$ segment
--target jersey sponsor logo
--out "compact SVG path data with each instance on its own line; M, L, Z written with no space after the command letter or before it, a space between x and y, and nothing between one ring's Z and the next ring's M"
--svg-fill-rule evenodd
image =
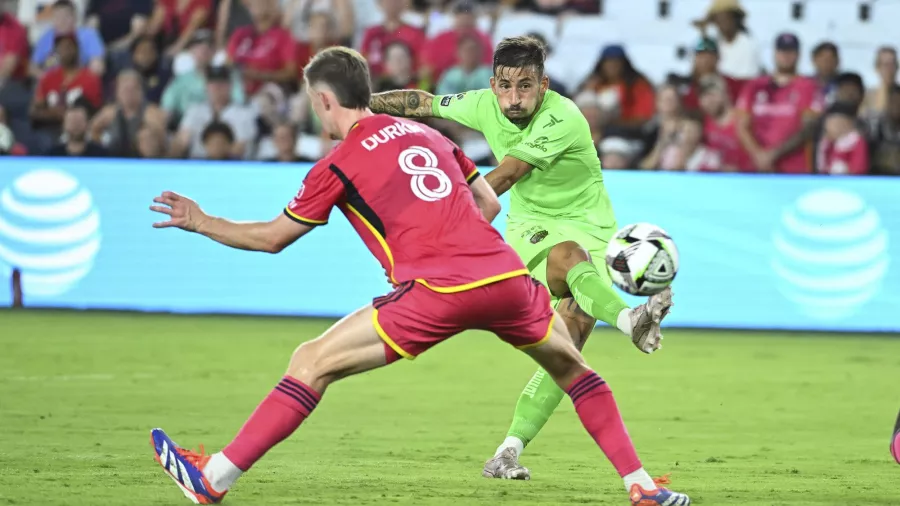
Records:
M545 239L548 235L548 231L544 230L540 230L532 235L530 239L531 244L536 244L540 242Z
M556 119L554 115L550 114L551 121L545 125L544 126L543 128L548 128L556 125L563 122L563 120Z
M456 99L458 100L462 100L464 98L465 94L466 93L460 93L456 95Z
M362 140L361 145L368 151L372 151L381 144L385 144L391 140L412 133L423 133L424 131L421 127L413 123L401 122L397 122L392 125L382 128L376 133Z
M448 96L443 97L440 103L440 105L444 107L449 106L450 103L453 97L448 95Z
M532 142L526 142L525 145L533 149L536 149L546 153L548 149L543 145L550 140L545 136L535 138Z

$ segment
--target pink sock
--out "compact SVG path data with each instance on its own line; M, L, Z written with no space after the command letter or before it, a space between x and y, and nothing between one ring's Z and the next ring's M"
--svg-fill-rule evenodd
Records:
M586 429L622 477L640 469L642 466L622 420L610 388L602 378L593 371L588 371L576 379L566 390L573 402L577 413Z
M280 383L274 389L259 405L230 444L223 449L224 455L242 471L246 471L270 449L293 433L312 412L320 400L320 394L301 382L288 376L284 376Z

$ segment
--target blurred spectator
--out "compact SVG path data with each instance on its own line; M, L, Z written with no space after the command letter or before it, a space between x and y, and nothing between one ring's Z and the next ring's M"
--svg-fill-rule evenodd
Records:
M603 124L603 111L595 94L588 92L584 92L575 97L574 102L587 121L590 129L593 143L596 147L602 138Z
M8 147L3 154L15 156L24 156L28 154L28 149L23 144L16 142L12 131L10 130L6 110L4 107L0 106L0 129L5 129L3 132L9 132L8 137ZM6 134L4 133L3 136L5 139Z
M900 175L900 85L893 85L888 93L885 111L878 117L873 126L871 138L872 152L872 173L883 175Z
M110 50L125 50L131 47L134 41L146 32L149 20L153 12L154 0L89 0L86 10L86 25L98 30L102 40Z
M273 82L285 87L292 87L296 85L297 70L296 65L296 43L286 29L279 25L280 10L277 0L254 0L248 4L254 24L238 28L230 37L227 50L230 61L239 69L244 80L246 95L254 95L265 82Z
M79 65L79 49L77 40L73 34L62 34L55 37L55 58L60 64L44 74L38 83L32 104L31 117L34 124L48 128L55 132L62 124L66 107L74 103L76 99L83 98L95 109L103 105L103 90L100 78L90 70Z
M220 121L214 120L205 127L202 132L201 137L203 148L206 154L205 159L213 161L224 161L241 158L235 156L235 136L231 127L226 123Z
M866 174L869 170L869 159L868 146L864 137L857 127L857 108L848 103L837 102L826 111L824 118L824 136L818 147L816 161L817 172L834 175L857 175Z
M537 32L532 32L527 35L538 40L544 45L547 56L545 63L545 74L548 75L550 82L549 86L550 90L554 91L564 96L569 97L569 91L559 77L567 71L567 65L564 61L564 56L559 55L555 52L553 47L549 44L544 36Z
M136 152L137 158L150 159L160 159L165 158L167 153L166 138L166 132L150 124L145 123L141 125L137 133Z
M858 114L862 106L865 93L865 88L862 78L859 74L852 72L845 72L836 76L833 82L833 101L846 103L854 107Z
M284 7L283 24L291 33L294 39L298 41L310 41L313 36L309 33L313 30L312 21L314 16L325 16L335 24L334 30L335 40L340 42L344 45L350 45L354 36L355 26L354 8L351 0L281 0Z
M384 15L383 24L370 27L365 30L360 47L360 52L367 59L373 79L381 75L384 70L384 60L387 47L391 42L400 41L406 44L413 52L412 56L413 68L417 70L417 65L420 60L420 53L427 42L425 33L420 29L407 24L402 21L402 16L407 7L407 0L378 0Z
M247 4L247 0L219 0L217 9L214 38L215 47L220 49L225 48L230 37L239 28L253 23Z
M144 36L135 40L131 50L133 67L142 77L145 96L148 101L155 103L159 103L165 88L171 77L170 66L162 63L155 43L152 38Z
M797 66L800 46L797 37L792 34L784 33L775 38L775 60L776 66L774 74L756 79L745 85L738 102L738 136L754 163L755 168L760 172L801 173L811 173L811 161L807 159L805 147L812 138L823 107L821 95L815 80L797 75Z
M252 106L256 112L257 135L254 142L257 147L254 159L263 160L272 157L277 152L273 138L275 127L286 119L288 104L283 90L272 82L262 88L254 98Z
M176 136L171 145L171 155L175 158L182 158L186 156L196 159L207 158L202 137L203 130L211 123L220 121L230 126L234 139L232 156L236 159L248 158L253 149L252 142L257 136L256 115L252 109L231 101L231 70L226 67L210 67L207 76L207 103L191 106L183 116Z
M550 15L589 14L600 14L600 5L602 0L505 0L500 3L514 6L516 10L525 10L541 14Z
M813 77L819 85L824 103L829 104L834 101L834 96L840 63L839 52L837 46L830 42L823 42L816 46L811 53L813 65L815 70Z
M435 83L439 82L445 72L460 62L460 52L452 50L459 48L463 39L470 38L478 42L477 46L478 52L475 56L476 61L488 66L492 64L493 45L490 37L478 29L477 24L476 12L477 4L472 0L458 0L453 8L454 16L454 24L452 29L439 34L427 43L423 55L423 65L430 81Z
M159 107L146 101L143 91L141 75L134 70L126 70L119 73L116 79L115 103L106 106L95 116L91 124L91 136L94 141L102 143L114 157L133 157L137 155L137 134L142 125L147 124L160 129L165 129L166 115Z
M332 17L329 13L322 12L313 14L309 18L309 28L307 32L308 37L305 42L298 42L296 51L296 55L298 82L302 81L304 68L317 53L324 49L339 44L338 39L335 32L334 21Z
M294 125L288 122L284 122L277 125L274 130L273 137L274 145L276 149L276 153L274 157L268 158L264 161L273 162L282 162L286 163L303 161L295 154L295 147L297 139L297 130Z
M28 61L29 49L27 31L12 14L3 11L0 15L0 88L10 80L25 80L28 75Z
M619 45L611 45L604 48L592 73L582 86L582 90L592 92L598 95L599 102L609 123L617 125L637 126L652 118L654 114L654 90L648 79L634 68L623 47Z
M683 108L692 110L700 108L699 99L699 87L701 80L707 77L720 78L724 81L729 100L733 103L739 95L744 82L720 74L718 69L719 63L718 45L714 39L708 38L701 38L695 47L693 68L691 75L686 77L670 76L670 81L677 85L679 93L682 97Z
M703 118L698 112L692 111L675 121L666 123L663 128L667 141L654 150L653 154L642 162L642 169L658 169L668 171L686 171L715 172L721 170L721 159L719 153L703 145Z
M700 93L700 101L701 109L706 116L704 124L704 137L707 147L721 154L721 170L727 172L752 172L754 168L752 162L738 139L736 128L736 112L728 96L725 83L718 76L707 76L701 80Z
M761 74L762 66L756 42L749 34L745 24L746 13L738 0L713 0L705 18L694 22L705 37L710 24L715 26L717 33L717 39L720 59L719 68L721 73L732 78L745 80L756 78Z
M418 82L413 69L413 51L404 43L400 41L394 41L387 45L385 49L384 72L375 82L374 89L377 92L381 92L400 89L414 89L418 87Z
M638 153L640 161L640 169L656 169L660 167L661 156L671 146L676 144L680 121L683 111L677 89L672 84L665 84L659 88L656 94L655 107L656 111L653 119L645 124L642 129L642 151Z
M602 140L599 146L602 170L622 170L632 168L632 160L635 154L635 150L632 142L620 137L609 137Z
M892 47L881 47L877 53L875 65L880 80L878 86L869 90L866 94L864 102L862 114L869 117L876 117L885 112L888 102L889 96L891 92L897 84L898 58L896 49Z
M187 47L195 32L200 29L209 27L212 16L211 12L213 0L156 0L156 5L149 23L148 34L159 37L162 47L166 48L163 54L168 58L173 58Z
M45 156L60 157L107 157L109 154L107 149L89 139L88 130L92 106L83 99L79 99L74 102L66 109L63 126L63 141L53 147L47 152Z
M15 143L14 136L12 132L6 125L0 124L0 156L13 156L12 150Z
M39 77L47 70L59 64L55 57L55 45L58 35L74 35L77 39L78 54L81 65L87 67L98 76L102 76L105 71L105 48L102 40L96 29L86 26L77 26L77 14L75 4L70 0L57 0L53 5L53 25L44 32L35 45L31 60L35 67L34 72L35 76Z
M484 89L490 87L490 80L493 74L491 66L481 62L482 48L482 43L478 38L467 36L459 39L457 54L458 64L446 71L437 86L436 93L440 95L465 92L480 89Z
M208 100L207 91L207 81L206 77L214 55L214 49L212 43L212 33L207 30L198 30L191 42L189 48L194 61L194 69L177 77L169 83L162 96L161 107L175 119L180 119L190 106L204 103ZM232 75L231 102L235 104L242 104L246 101L242 82Z

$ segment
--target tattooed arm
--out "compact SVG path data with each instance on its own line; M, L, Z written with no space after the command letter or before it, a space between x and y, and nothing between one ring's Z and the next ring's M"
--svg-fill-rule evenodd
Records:
M432 94L418 90L399 90L380 93L372 95L370 103L370 109L374 112L409 118L420 118L433 117L432 103L434 97Z

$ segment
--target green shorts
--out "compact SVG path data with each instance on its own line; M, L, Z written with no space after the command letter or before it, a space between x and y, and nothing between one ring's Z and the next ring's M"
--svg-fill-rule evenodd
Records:
M547 260L552 247L563 242L570 241L576 242L590 254L591 260L606 279L611 284L605 264L605 258L608 242L615 232L616 228L604 228L568 221L545 220L507 222L506 240L519 255L533 276L547 287ZM553 296L553 304L555 308L559 298Z

